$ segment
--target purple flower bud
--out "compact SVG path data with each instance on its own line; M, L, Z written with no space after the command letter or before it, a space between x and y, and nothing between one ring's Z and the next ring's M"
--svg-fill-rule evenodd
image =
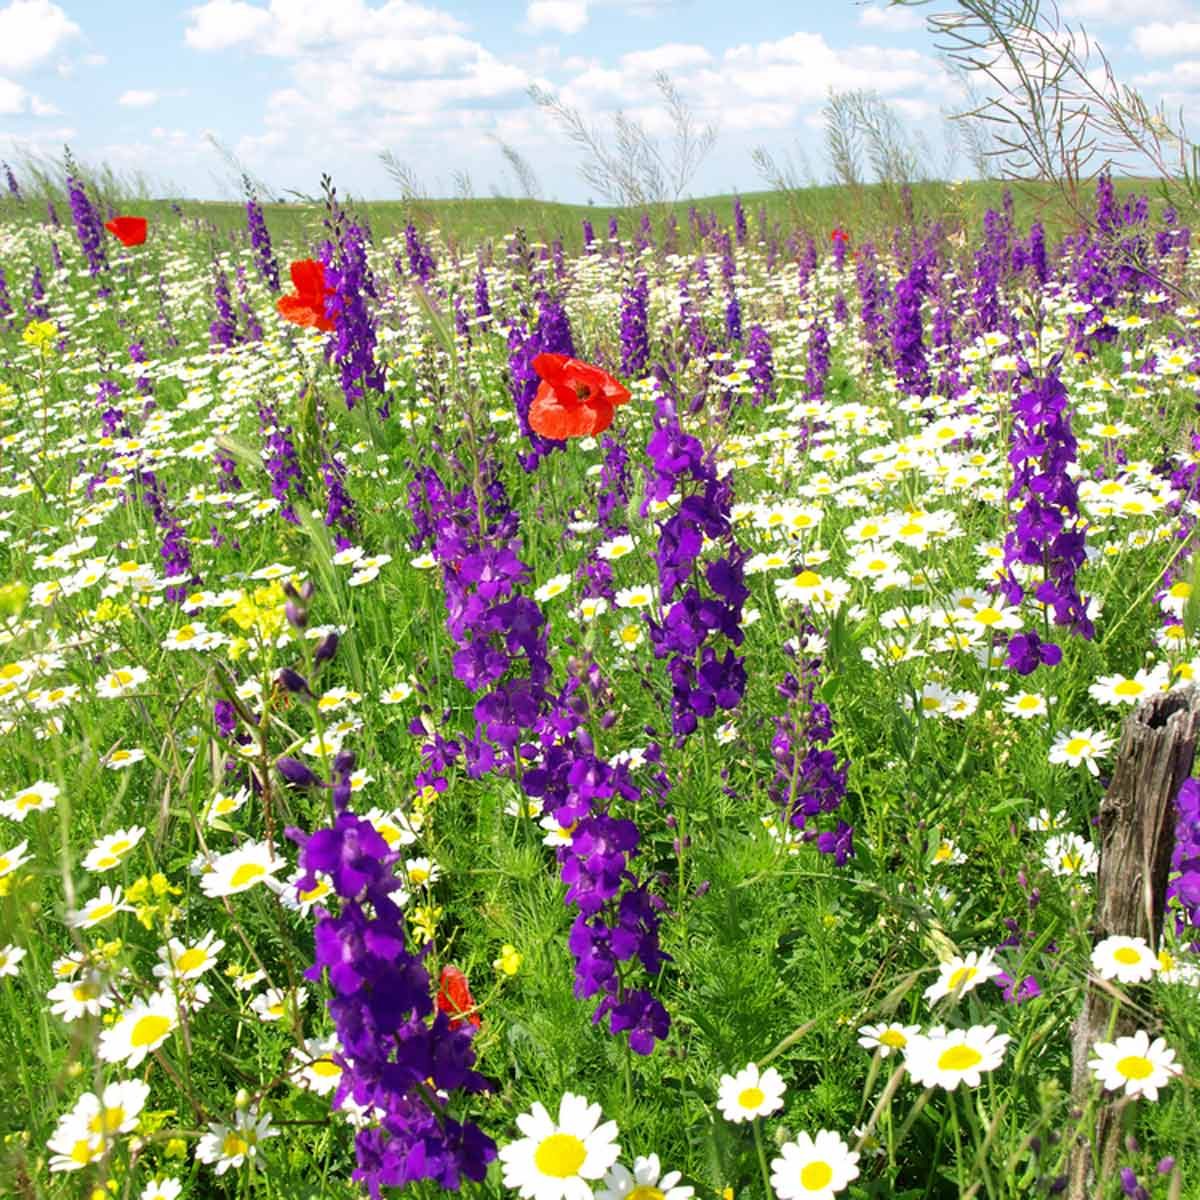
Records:
M288 668L282 668L277 675L277 683L289 692L294 694L311 695L308 683L300 674Z
M284 756L277 760L276 767L279 772L288 783L296 787L303 787L322 786L322 782L309 767L299 760L290 756Z
M289 599L285 605L285 614L289 624L298 629L306 628L308 621L308 610Z
M339 638L337 632L332 632L320 642L314 655L314 666L333 659L336 654L339 643Z

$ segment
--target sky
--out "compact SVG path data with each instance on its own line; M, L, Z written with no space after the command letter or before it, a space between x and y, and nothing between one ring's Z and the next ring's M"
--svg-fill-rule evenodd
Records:
M529 99L531 84L552 93L609 136L617 111L636 117L668 147L666 119L654 85L655 71L666 70L698 121L716 125L717 141L686 189L692 196L763 188L750 154L758 146L817 180L829 178L820 115L830 90L871 89L927 141L933 174L966 176L970 165L945 149L943 114L963 106L962 89L941 60L924 16L955 8L945 0L912 10L868 0L469 0L220 0L183 4L155 0L0 0L0 158L60 157L65 142L80 161L145 174L155 194L209 199L237 195L236 177L213 145L214 138L275 192L317 193L322 172L330 174L342 194L381 199L397 193L379 154L386 151L408 166L426 196L451 196L465 177L474 195L520 194L500 147L510 145L531 165L545 199L577 202L606 200L579 173L580 157L553 120ZM1102 44L1122 81L1139 87L1150 101L1200 114L1200 4L1179 0L1061 0L1062 13Z

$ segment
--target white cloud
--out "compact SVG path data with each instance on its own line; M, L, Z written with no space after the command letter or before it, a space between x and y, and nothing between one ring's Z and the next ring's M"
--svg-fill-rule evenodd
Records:
M150 90L131 89L122 93L118 100L118 104L125 107L139 108L150 107L157 103L160 98L160 93Z
M651 75L658 71L677 72L687 68L708 65L712 60L712 55L702 45L670 43L650 50L629 52L621 57L621 65L628 70L645 75Z
M910 8L870 4L861 10L858 23L861 27L886 32L905 32L923 30L925 24L923 16Z
M80 33L80 29L59 6L47 0L13 0L8 6L0 10L0 69L19 71L27 70L38 65L51 56L62 44Z
M1191 59L1173 63L1169 70L1148 72L1134 77L1133 84L1139 88L1157 88L1168 87L1190 89L1200 82L1200 61Z
M342 48L375 40L423 38L431 34L464 32L465 24L447 13L405 0L388 0L379 7L371 7L362 0L321 0L272 0L266 8L239 0L212 0L188 11L191 22L185 31L185 40L190 47L205 52L245 44L260 52L280 57L295 57L308 53L328 55Z
M529 0L526 10L526 26L531 32L552 31L570 35L578 32L587 25L589 17L589 0Z
M12 115L25 112L28 106L28 98L29 94L25 88L15 81L0 77L0 114L7 115Z
M15 115L29 113L36 117L43 117L57 115L59 111L54 105L44 101L38 96L30 92L21 84L8 78L0 77L0 115Z
M1182 57L1200 52L1200 21L1182 21L1173 23L1157 22L1136 27L1133 32L1133 41L1137 50L1150 57Z
M1178 15L1182 6L1178 0L1065 0L1062 6L1063 16L1073 21L1089 21L1103 23L1126 23L1162 16Z
M215 51L252 41L270 27L271 17L269 12L240 0L210 0L210 2L189 11L193 23L185 30L185 42L194 49L205 51Z

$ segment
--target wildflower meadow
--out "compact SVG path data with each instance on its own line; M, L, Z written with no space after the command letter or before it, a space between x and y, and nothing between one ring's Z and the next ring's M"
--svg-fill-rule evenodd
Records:
M1194 534L1200 497L1200 277L1188 228L1168 205L1101 177L1082 221L1021 218L1007 191L977 220L940 212L906 194L891 224L797 224L755 198L603 211L561 230L466 238L324 190L324 205L245 206L221 225L198 203L138 205L107 194L68 158L62 196L34 199L11 174L0 249L0 1195L144 1200L461 1195L553 1200L1200 1196L1200 786L1189 777L1172 795L1170 873L1143 935L1093 925L1105 847L1099 815L1131 713L1200 677ZM1107 1030L1073 1057L1072 1028L1090 996Z

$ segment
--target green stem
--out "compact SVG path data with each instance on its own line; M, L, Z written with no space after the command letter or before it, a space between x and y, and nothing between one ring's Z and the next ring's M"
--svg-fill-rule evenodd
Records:
M760 1127L761 1123L759 1118L755 1117L752 1122L755 1145L764 1187L764 1197L770 1200L773 1195L770 1180L770 1173L767 1161Z

